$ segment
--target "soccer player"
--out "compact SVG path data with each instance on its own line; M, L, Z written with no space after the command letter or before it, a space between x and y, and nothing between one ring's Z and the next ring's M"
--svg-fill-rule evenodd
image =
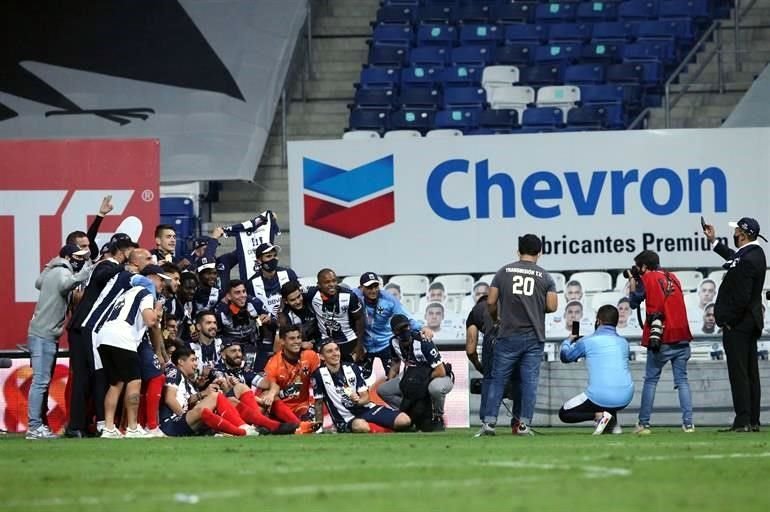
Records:
M299 326L302 336L302 350L313 349L320 340L320 334L315 314L304 299L301 286L297 281L291 281L281 286L281 293L284 305L278 316L279 329L291 325Z
M264 400L270 397L273 401L276 398L288 407L296 417L296 422L305 421L312 421L316 418L313 409L314 403L311 398L311 386L310 377L313 372L320 367L320 359L317 353L311 350L302 350L302 340L300 328L294 324L280 327L279 334L282 346L282 350L271 357L265 368L265 377L270 383L270 388L260 396Z
M197 341L189 343L190 348L196 353L198 364L198 370L202 370L204 366L214 366L219 362L222 339L217 336L217 324L216 315L210 310L202 310L197 313L195 323L196 330L198 334Z
M317 287L310 288L306 295L306 299L315 314L321 335L321 342L334 341L342 353L343 360L347 362L362 361L364 356L363 342L365 330L364 318L360 301L356 295L349 289L340 287L337 283L337 276L333 270L326 268L319 271L317 278Z
M323 405L326 404L338 433L367 433L409 429L412 420L404 413L382 406L377 406L369 400L369 392L360 369L357 365L342 361L342 356L339 345L332 339L322 345L321 352L325 364L313 372L312 381L315 403L315 416L318 423L323 423Z
M233 280L229 282L224 302L218 303L215 309L219 330L223 339L236 341L247 355L247 365L258 371L262 370L266 361L256 360L256 354L260 349L257 344L261 337L260 330L263 326L275 323L275 319L265 307L263 302L259 299L248 295L245 283L240 280ZM272 351L272 342L269 350Z

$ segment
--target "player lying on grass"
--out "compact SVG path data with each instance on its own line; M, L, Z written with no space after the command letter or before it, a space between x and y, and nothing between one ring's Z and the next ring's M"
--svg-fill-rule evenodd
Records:
M339 346L334 341L327 341L321 348L320 352L325 364L313 372L312 380L315 402L315 414L317 423L323 422L323 405L326 404L337 432L369 433L408 429L411 425L411 419L407 414L382 406L378 406L369 400L369 391L360 369L357 365L341 362L341 354Z

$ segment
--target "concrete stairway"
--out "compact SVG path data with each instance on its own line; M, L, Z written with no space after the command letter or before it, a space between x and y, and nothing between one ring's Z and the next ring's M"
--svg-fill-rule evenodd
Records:
M671 128L704 128L719 127L732 111L756 78L770 61L770 0L759 0L740 21L738 50L751 50L749 53L738 53L738 69L736 69L734 57L734 24L732 20L725 20L720 28L723 51L724 93L720 95L718 85L718 67L716 54L712 59L671 112ZM713 41L706 44L694 63L689 65L680 78L679 83L688 83L688 75L694 74L707 57L717 46ZM659 108L652 111L648 127L654 129L665 128L665 109ZM675 83L672 87L672 96L683 88Z
M362 64L366 61L368 48L365 42L371 33L370 22L374 19L379 4L377 0L327 0L314 3L313 20L313 76L305 85L305 101L301 96L300 76L290 78L289 89L290 102L287 111L287 124L288 140L339 139L347 125L348 115L347 104L352 101L354 93L353 83L358 79ZM281 129L281 111L278 107L267 145L253 182L224 182L218 201L212 208L212 222L203 229L210 230L213 225L240 222L253 216L255 212L269 209L275 212L284 231L278 242L282 247L281 261L288 265L290 254L288 230L288 184L287 169L282 164ZM230 240L223 240L223 251L235 244Z

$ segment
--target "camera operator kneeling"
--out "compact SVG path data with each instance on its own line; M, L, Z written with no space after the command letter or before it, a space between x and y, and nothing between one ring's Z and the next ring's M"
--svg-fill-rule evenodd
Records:
M453 389L453 378L451 366L442 362L440 353L432 341L424 339L419 331L412 331L407 317L403 315L394 315L391 320L391 326L394 336L391 340L391 365L387 381L378 387L377 392L386 403L409 414L417 428L424 431L441 431L445 429L443 417L445 397ZM402 361L407 365L403 375L398 377Z
M694 432L691 396L687 375L687 362L691 355L690 342L692 338L689 326L681 284L676 275L661 268L658 254L653 251L644 250L635 257L635 265L628 273L630 294L629 298L632 309L636 309L645 300L647 316L642 333L642 345L648 348L644 382L638 421L635 431L638 434L650 434L650 420L656 388L662 368L670 361L673 369L675 390L677 388L682 415L682 429L686 432Z

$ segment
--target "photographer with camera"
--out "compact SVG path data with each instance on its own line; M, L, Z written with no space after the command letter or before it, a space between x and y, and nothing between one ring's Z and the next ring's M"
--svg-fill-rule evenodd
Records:
M635 264L631 269L624 271L624 275L629 281L631 309L637 309L643 300L646 305L646 318L643 323L642 346L647 347L647 357L644 382L638 421L634 432L638 434L650 434L650 420L656 387L663 367L670 361L672 366L675 387L678 391L680 406L682 413L682 428L684 432L693 432L691 392L687 378L687 363L691 354L690 342L693 338L690 331L681 284L676 275L661 268L658 254L653 251L647 250L641 252L634 258Z

